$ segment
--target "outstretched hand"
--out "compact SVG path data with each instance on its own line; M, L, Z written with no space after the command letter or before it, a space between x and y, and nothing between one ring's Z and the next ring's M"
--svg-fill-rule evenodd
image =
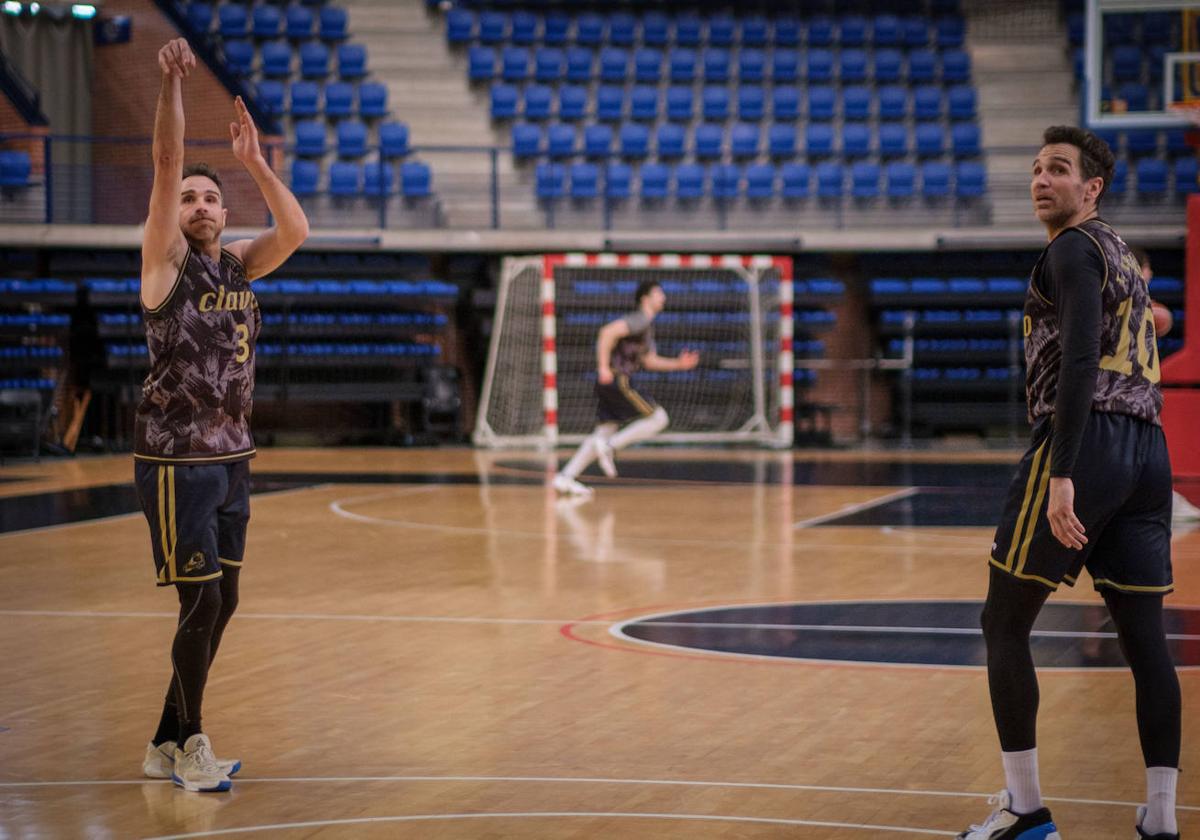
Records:
M235 99L235 109L237 120L230 123L230 131L232 142L232 150L235 156L244 166L262 160L262 155L259 142L257 129L242 98L238 95Z
M161 48L158 54L158 60L160 68L163 74L181 79L187 77L196 65L196 58L185 38L177 38L170 41Z
M684 370L690 370L695 368L699 362L699 352L692 350L684 350L678 355L677 360L679 365L679 369Z

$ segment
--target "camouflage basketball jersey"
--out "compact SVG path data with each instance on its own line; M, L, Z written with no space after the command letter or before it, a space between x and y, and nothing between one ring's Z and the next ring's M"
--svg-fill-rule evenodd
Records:
M1092 410L1131 415L1159 425L1162 400L1157 342L1147 285L1141 274L1137 260L1112 228L1099 219L1092 219L1072 228L1087 236L1099 251L1104 268L1099 368ZM1054 303L1045 296L1039 280L1048 251L1060 238L1056 238L1043 252L1033 270L1024 311L1025 352L1027 367L1026 389L1031 422L1054 412L1062 350Z
M174 287L161 305L152 310L143 308L151 370L143 385L143 394L136 416L135 459L160 463L209 463L230 462L253 457L255 449L249 426L255 378L255 343L262 323L259 308L240 261L223 249L218 262L189 247Z
M639 309L622 317L630 331L626 336L618 340L611 353L610 360L610 368L614 373L630 376L641 369L642 359L648 352L655 352L655 347L651 319Z

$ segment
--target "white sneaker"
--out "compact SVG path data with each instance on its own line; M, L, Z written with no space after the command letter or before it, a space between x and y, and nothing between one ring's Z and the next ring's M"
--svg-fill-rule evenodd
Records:
M183 749L176 748L171 777L175 785L193 792L215 792L226 791L231 788L231 781L218 765L212 752L209 740L204 734L197 734L190 737L185 743Z
M594 492L591 488L566 475L561 474L557 474L553 480L554 489L559 493L574 496L592 496Z
M607 441L601 440L597 440L594 445L594 449L597 462L604 474L609 478L613 478L617 477L617 472L614 461L614 451L611 445Z
M957 835L956 840L1061 840L1061 836L1052 820L1049 810L1044 807L1030 814L1017 814L1011 810L1011 794L1006 789L988 798L988 804L997 807L982 825L974 825Z
M177 745L175 741L168 741L156 747L151 740L147 745L143 765L143 775L149 778L162 779L171 779L174 763L174 755ZM218 759L215 760L218 766L227 776L232 777L241 769L242 765L239 759Z
M1144 821L1148 810L1146 805L1138 805L1136 814L1137 818L1136 823L1136 835L1135 840L1179 840L1181 834L1177 833L1160 833L1151 835L1146 832L1143 827Z
M1172 520L1176 522L1193 522L1200 521L1200 509L1188 501L1187 498L1178 492L1173 492Z

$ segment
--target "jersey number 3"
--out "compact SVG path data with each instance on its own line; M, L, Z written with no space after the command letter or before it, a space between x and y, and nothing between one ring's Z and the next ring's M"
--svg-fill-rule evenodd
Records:
M1130 328L1132 308L1132 296L1124 300L1118 308L1117 314L1121 319L1121 325L1117 348L1114 354L1102 356L1099 362L1099 368L1131 376L1134 368L1130 356L1130 344L1133 339ZM1153 314L1152 308L1147 306L1136 334L1136 352L1142 375L1152 383L1160 382L1161 376L1156 342L1150 341L1150 350L1147 350L1147 337L1154 338Z
M247 361L250 355L249 334L248 326L244 324L237 324L235 329L237 348L237 352L235 356L235 362L242 363Z

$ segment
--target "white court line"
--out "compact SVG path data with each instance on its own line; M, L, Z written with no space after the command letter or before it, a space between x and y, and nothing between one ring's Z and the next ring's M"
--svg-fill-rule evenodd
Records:
M919 491L919 487L908 487L868 501L847 505L836 511L796 522L793 527L798 530L883 505L893 501L913 496Z
M580 818L619 818L747 823L837 828L942 836L955 836L955 832L930 829L824 821L722 815L622 812L495 812L487 813L431 814L343 819L271 824L151 837L146 840L183 840L193 838L252 833L262 831L401 822L438 821L477 819Z

